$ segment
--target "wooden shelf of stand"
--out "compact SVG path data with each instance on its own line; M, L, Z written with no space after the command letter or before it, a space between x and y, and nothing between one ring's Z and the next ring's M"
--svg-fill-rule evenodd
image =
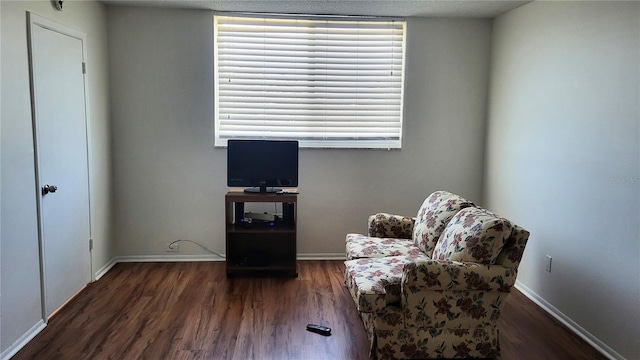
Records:
M236 275L267 276L283 275L297 277L297 194L251 193L247 193L236 191L229 191L225 196L226 269L227 277ZM283 211L282 220L271 225L262 223L243 224L240 219L244 217L244 203L281 203ZM251 259L258 259L259 264L253 264Z

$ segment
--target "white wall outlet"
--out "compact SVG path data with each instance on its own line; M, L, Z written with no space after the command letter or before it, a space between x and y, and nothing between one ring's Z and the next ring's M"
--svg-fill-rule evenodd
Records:
M550 255L546 255L546 261L545 268L547 272L551 272L552 261L552 257Z
M179 245L174 243L175 244L171 244L171 243L167 245L166 252L179 252Z

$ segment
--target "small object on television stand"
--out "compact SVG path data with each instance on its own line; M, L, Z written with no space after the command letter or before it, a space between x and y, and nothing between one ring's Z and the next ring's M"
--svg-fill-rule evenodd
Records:
M292 194L299 194L299 192L295 190L281 190L276 193L277 194L281 195Z
M259 187L245 188L244 191L246 193L278 193L282 192L282 189L273 187L261 186Z

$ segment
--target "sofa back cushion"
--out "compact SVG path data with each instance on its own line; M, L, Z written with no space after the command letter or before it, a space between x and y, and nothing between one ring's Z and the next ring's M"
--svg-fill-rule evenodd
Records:
M427 256L431 257L436 244L443 231L449 222L457 212L464 208L476 206L473 203L459 196L446 191L436 191L426 198L418 212L413 229L413 239L415 243Z
M435 247L432 258L438 260L446 260L487 264L494 264L504 246L512 233L512 224L506 219L499 217L485 209L473 207L460 210L448 224Z

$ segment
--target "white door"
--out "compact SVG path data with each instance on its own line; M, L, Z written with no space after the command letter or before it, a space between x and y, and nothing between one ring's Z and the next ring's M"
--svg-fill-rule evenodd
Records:
M87 124L85 113L85 84L83 71L84 53L84 36L34 15L30 13L30 27L33 105L38 181L40 189L40 221L44 300L43 310L46 319L70 298L91 281L89 193L88 172Z

